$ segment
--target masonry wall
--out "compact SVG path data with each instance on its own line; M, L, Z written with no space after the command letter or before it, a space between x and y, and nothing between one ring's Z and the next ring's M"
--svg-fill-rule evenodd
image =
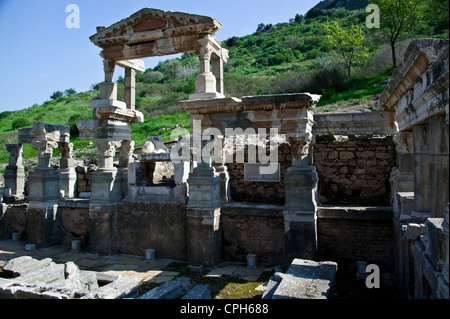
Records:
M390 185L389 181L390 173L395 164L395 146L391 136L378 137L358 136L350 136L338 139L333 136L316 136L313 156L319 179L318 186L320 204L375 206L374 205L390 205Z
M89 200L81 200L67 199L62 201L61 200L58 210L58 220L60 223L60 228L61 244L70 246L73 240L81 240L83 247L89 245L90 237Z
M186 205L171 203L166 204L160 203L141 203L127 202L119 205L117 217L117 235L118 251L121 253L139 255L145 255L145 249L156 249L156 258L165 258L179 260L187 260L188 256L187 249L188 245L187 240L187 226Z
M26 241L27 235L27 216L28 204L1 204L0 211L0 238L10 240L12 239L12 234L15 232L22 233L21 239Z
M285 194L284 183L283 183L285 174L288 168L292 166L291 152L289 144L280 144L278 148L278 158L280 163L281 177L280 182L251 182L245 181L244 174L244 163L233 163L227 164L229 171L230 179L231 197L233 201L250 202L268 204L277 204L284 205ZM246 163L248 160L247 146L244 152L245 156L244 156Z
M360 260L376 264L384 271L393 271L393 236L392 213L390 207L369 208L357 210L338 208L319 208L317 232L318 240L318 251L319 259L336 261L343 269L350 268L356 266L356 262Z
M222 261L237 261L246 262L246 258L247 254L256 254L259 262L275 265L284 263L284 218L282 212L282 207L264 205L252 206L240 203L230 203L223 206L221 210L222 242Z

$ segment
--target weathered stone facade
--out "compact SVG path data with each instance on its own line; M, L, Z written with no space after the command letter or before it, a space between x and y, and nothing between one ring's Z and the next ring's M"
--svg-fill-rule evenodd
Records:
M222 27L217 20L207 17L149 9L144 9L108 28L100 27L91 39L101 49L106 80L100 85L100 98L92 101L93 119L77 123L81 138L92 139L99 152L98 168L75 167L67 126L39 123L19 131L19 144L8 147L11 157L0 215L0 235L6 239L19 232L22 239L41 248L80 239L83 248L108 255L119 253L142 255L148 249L155 249L157 258L167 258L213 266L222 261L242 261L250 254L255 254L260 263L284 264L286 270L295 259L336 261L345 268L352 268L361 260L379 265L383 271L396 271L404 297L419 298L448 298L448 40L414 40L380 99L380 112L314 114L313 110L321 96L308 93L224 98L223 65L228 59L228 53L213 36ZM202 70L196 80L196 92L180 104L191 116L192 136L183 136L168 150L158 137L150 137L142 149L142 154L135 154L130 125L144 120L134 103L135 89L134 74L145 70L143 62L134 59L181 52L197 52ZM29 192L23 192L25 175L21 174L21 146L28 142L38 150L39 164L28 176ZM117 101L117 85L112 81L116 65L125 68L125 102ZM59 169L50 165L52 150L58 147L63 152ZM156 178L158 167L165 167L164 177ZM243 141L248 141L241 150L236 146Z
M314 161L319 177L319 201L323 204L338 205L385 206L390 204L390 189L389 176L395 164L395 146L391 136L322 136L316 137L316 142L314 146Z

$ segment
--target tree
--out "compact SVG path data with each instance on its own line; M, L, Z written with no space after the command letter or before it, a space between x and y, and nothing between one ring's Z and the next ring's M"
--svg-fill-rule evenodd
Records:
M73 95L77 93L75 89L71 88L68 88L70 89L65 90L64 94L67 96L69 96Z
M304 16L300 14L296 14L294 21L295 21L295 22L300 24L304 22L305 18Z
M179 59L171 59L166 62L164 66L164 70L161 72L170 79L176 79L181 70L181 63Z
M402 35L406 34L412 31L416 26L420 25L422 18L422 10L420 10L423 0L371 0L370 2L378 6L380 11L380 30L387 38L391 47L392 63L394 70L397 66L396 52L395 45L401 39Z
M55 91L57 92L53 92L53 93L50 97L50 99L54 100L63 96L63 92L59 91Z
M337 22L329 23L323 24L326 34L327 39L331 41L332 45L337 49L334 53L344 64L347 71L347 74L350 78L351 72L351 68L356 64L364 62L368 57L368 48L364 46L365 36L360 27L356 25L351 26L351 28L349 32L341 28Z

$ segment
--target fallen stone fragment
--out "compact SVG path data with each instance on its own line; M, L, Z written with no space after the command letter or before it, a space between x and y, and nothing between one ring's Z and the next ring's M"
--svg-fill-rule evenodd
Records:
M160 286L151 290L145 294L139 297L139 299L175 299L181 296L183 293L182 285L177 281L170 281L166 282Z
M208 291L207 285L197 285L186 294L182 299L211 299L211 295L209 289Z
M317 262L308 260L294 259L285 275L277 273L270 280L266 291L263 296L263 299L327 299L331 294L333 290L337 266L336 262Z

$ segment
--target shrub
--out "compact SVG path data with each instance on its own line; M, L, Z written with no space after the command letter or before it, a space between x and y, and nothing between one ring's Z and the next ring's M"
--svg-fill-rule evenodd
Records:
M27 119L23 118L19 118L15 120L14 120L12 124L12 128L13 130L21 128L30 126L32 124Z

